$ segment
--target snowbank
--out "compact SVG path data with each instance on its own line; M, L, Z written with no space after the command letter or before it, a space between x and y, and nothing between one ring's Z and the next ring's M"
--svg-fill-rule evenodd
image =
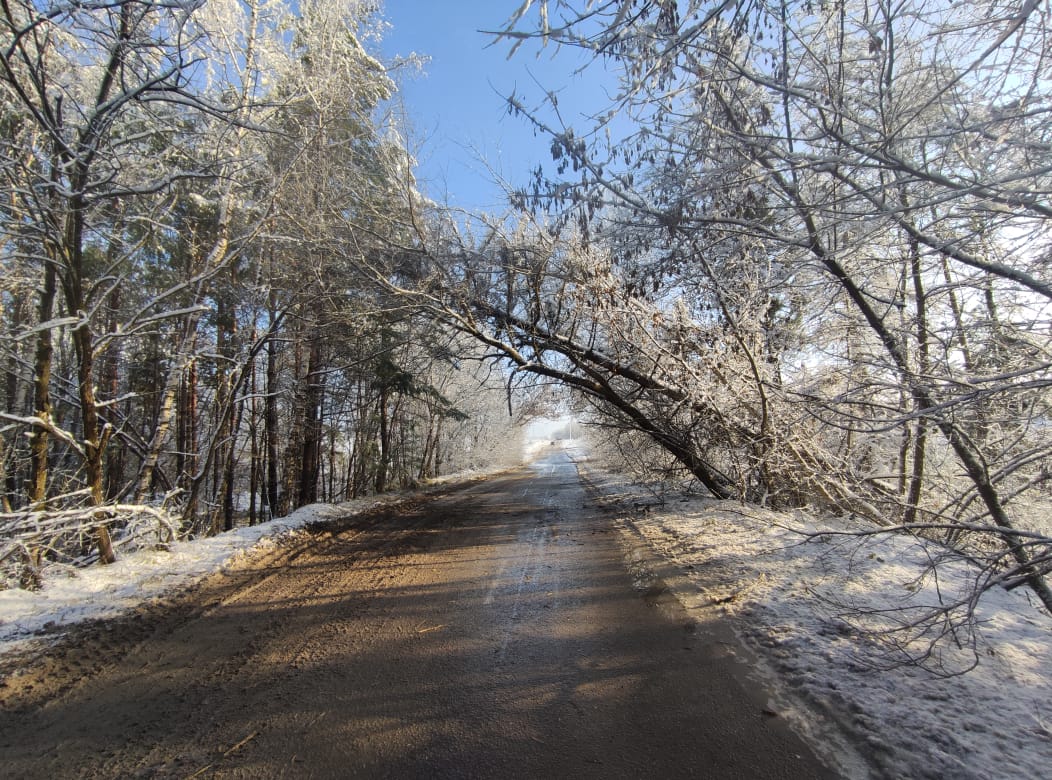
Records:
M78 569L45 567L43 588L36 591L14 589L0 590L0 653L9 652L42 631L50 631L85 620L115 617L149 599L194 583L231 564L246 554L287 542L292 534L311 524L346 516L397 500L402 494L391 494L332 505L311 505L297 510L286 517L193 541L173 543L165 549L136 551L122 556L115 564Z

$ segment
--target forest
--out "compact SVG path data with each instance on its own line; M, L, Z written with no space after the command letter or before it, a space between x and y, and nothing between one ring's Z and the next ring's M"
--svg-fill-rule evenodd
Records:
M475 346L442 331L374 283L376 274L396 274L420 241L419 224L431 216L414 187L406 151L384 106L395 84L366 47L375 35L375 10L357 2L306 4L298 17L287 3L22 3L3 7L3 292L2 531L5 563L35 566L44 558L113 560L117 546L209 533L286 514L299 505L373 493L504 457L502 448L515 433L500 386L487 391Z
M3 3L0 259L4 265L0 321L2 494L0 557L6 576L30 584L43 560L111 561L121 547L215 532L286 513L299 505L373 493L518 454L519 416L563 387L607 458L650 479L685 480L718 499L864 518L877 533L918 533L978 562L975 598L990 587L1025 588L1052 610L1052 467L1048 404L1052 369L1052 88L1048 8L1035 0L872 2L868 0L526 0L490 38L514 57L539 47L577 50L618 79L606 111L581 119L551 94L540 108L507 94L507 111L550 141L550 160L527 161L505 212L464 218L419 191L410 144L391 109L399 69L375 57L382 7L359 0L16 2Z

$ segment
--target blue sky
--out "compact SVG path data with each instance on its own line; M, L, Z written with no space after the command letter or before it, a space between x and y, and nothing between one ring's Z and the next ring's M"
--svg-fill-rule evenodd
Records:
M416 141L420 143L418 176L422 188L432 199L471 209L501 210L505 204L499 187L491 182L487 164L514 185L522 185L538 162L551 161L548 139L536 136L524 118L507 115L503 96L514 91L529 106L538 106L544 94L540 86L558 91L561 110L568 123L582 125L580 114L603 106L603 92L598 71L575 77L572 71L584 61L574 52L523 46L509 61L509 41L487 47L493 38L477 31L498 29L520 3L516 0L457 0L453 2L428 2L424 0L386 0L384 16L391 25L380 48L385 59L414 52L431 58L422 75L402 77L402 96Z

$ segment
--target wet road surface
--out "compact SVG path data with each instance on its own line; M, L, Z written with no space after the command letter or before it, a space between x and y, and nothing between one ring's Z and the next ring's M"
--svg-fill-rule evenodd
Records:
M779 718L764 713L765 695L731 656L726 631L714 631L634 585L611 521L591 508L571 460L557 452L532 465L448 495L312 536L309 544L209 581L195 592L150 615L95 628L34 671L0 689L0 776L10 777L425 778L817 778L833 776Z

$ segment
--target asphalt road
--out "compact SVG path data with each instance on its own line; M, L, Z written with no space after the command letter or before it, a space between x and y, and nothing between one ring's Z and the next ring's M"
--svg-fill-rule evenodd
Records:
M430 778L811 778L834 777L780 719L764 712L767 696L732 655L726 627L693 621L653 583L634 583L611 519L592 508L572 463L559 452L532 465L453 493L315 534L299 546L206 582L192 592L127 620L93 627L0 687L0 775L7 777Z

